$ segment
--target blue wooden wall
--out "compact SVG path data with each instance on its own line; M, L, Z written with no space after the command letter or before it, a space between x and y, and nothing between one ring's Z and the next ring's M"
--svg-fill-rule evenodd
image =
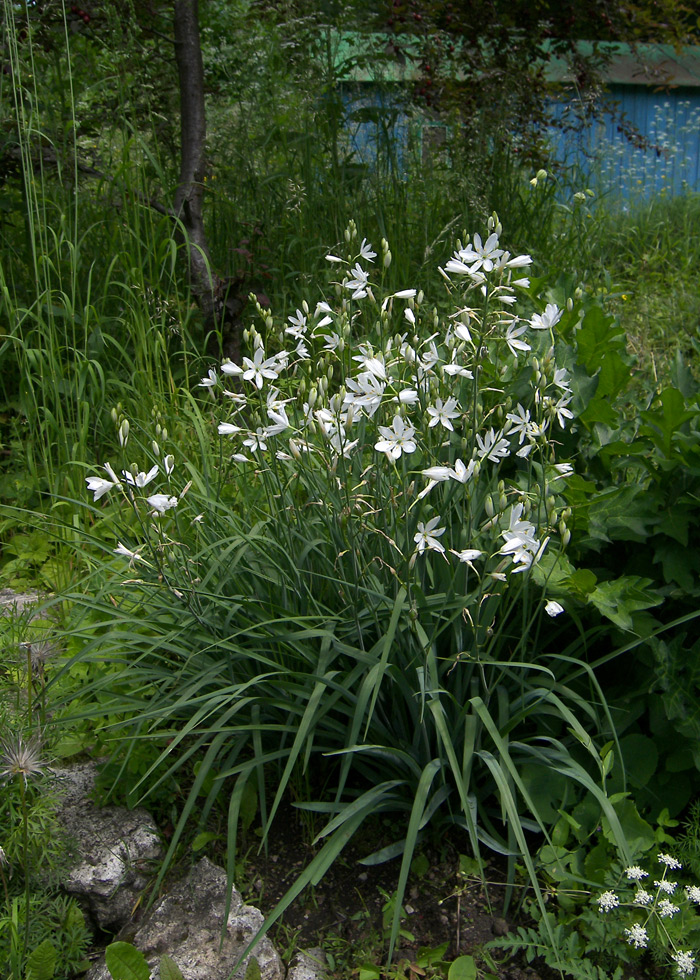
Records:
M644 138L648 147L638 148L620 132L616 120L606 114L605 120L593 124L580 135L564 134L551 130L551 139L555 158L566 164L577 164L592 183L598 182L609 191L618 193L624 198L662 193L675 194L691 191L700 192L700 88L679 88L660 92L637 84L612 86L603 98L616 104L616 109ZM560 103L555 109L555 115L562 110Z

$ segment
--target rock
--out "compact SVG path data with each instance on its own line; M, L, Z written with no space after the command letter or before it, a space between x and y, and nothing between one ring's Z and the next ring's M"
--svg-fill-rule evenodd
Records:
M69 870L62 884L65 891L79 898L97 925L105 931L117 931L130 920L134 907L153 872L154 866L163 857L163 849L154 823L146 811L118 806L97 807L89 798L94 785L96 768L94 763L87 763L70 768L53 770L62 799L58 815L66 834L71 855Z
M268 938L264 937L235 973L233 968L248 944L265 920L260 911L244 904L239 893L234 889L224 939L221 945L221 927L225 908L226 873L204 857L191 870L188 876L174 885L129 934L129 940L146 956L153 980L159 980L159 959L166 952L176 963L187 980L242 980L252 955L257 960L262 980L283 980L285 972L281 959ZM111 980L103 960L88 973L86 980ZM306 980L307 975L300 974L297 980Z
M291 960L286 980L323 980L327 975L325 954L319 947L304 951L299 951Z

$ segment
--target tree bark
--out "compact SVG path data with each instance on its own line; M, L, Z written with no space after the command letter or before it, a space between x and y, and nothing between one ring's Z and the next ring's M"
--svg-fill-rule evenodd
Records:
M174 4L174 22L175 54L179 80L181 129L181 163L178 187L175 195L174 210L185 231L189 254L189 274L190 284L205 317L215 323L220 319L222 302L227 284L213 270L203 221L202 208L205 168L206 122L204 92L204 76L199 31L198 0L177 0Z

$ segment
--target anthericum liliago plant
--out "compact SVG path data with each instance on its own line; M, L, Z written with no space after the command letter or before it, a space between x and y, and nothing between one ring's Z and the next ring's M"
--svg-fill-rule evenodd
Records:
M227 361L200 381L206 395L188 415L198 435L198 463L158 429L150 455L86 479L97 503L119 496L129 505L114 545L120 567L110 580L105 610L119 624L87 645L82 657L104 663L109 644L138 693L140 728L167 747L154 767L173 773L199 747L204 757L175 833L171 854L190 815L203 809L196 796L212 777L205 816L225 785L229 809L229 872L233 874L236 830L244 794L255 784L265 835L288 786L303 808L325 814L318 855L270 918L268 926L305 884L319 877L366 818L388 810L404 814L405 833L368 859L374 861L402 855L392 946L398 931L401 899L416 842L432 827L466 833L477 856L483 843L524 857L535 882L523 826L545 828L523 773L554 766L597 796L619 830L605 794L602 764L589 733L596 730L603 695L590 704L565 679L571 661L546 652L545 625L568 605L561 583L570 512L561 494L574 467L557 449L574 418L572 379L556 359L558 321L578 314L549 302L534 312L528 279L529 255L512 255L501 246L501 226L494 214L486 234L460 244L441 272L444 289L431 303L413 283L392 291L382 286L393 257L385 240L377 253L350 222L343 244L327 257L327 285L282 322L258 305L256 324L243 332L247 351L240 364ZM589 768L568 752L572 741L589 751ZM129 452L129 423L117 417L122 445Z

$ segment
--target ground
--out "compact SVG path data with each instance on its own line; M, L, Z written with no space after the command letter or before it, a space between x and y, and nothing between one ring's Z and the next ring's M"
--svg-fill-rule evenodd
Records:
M321 946L330 953L337 977L357 976L362 963L381 963L386 954L388 929L399 872L399 859L370 867L356 863L367 851L366 844L351 842L318 885L307 890L286 912L271 936L283 955L287 949ZM460 876L460 850L455 842L449 841L419 850L404 900L405 917L394 963L404 966L400 975L413 978L422 974L414 965L420 950L448 946L441 959L452 960L463 954L473 954L479 959L487 942L510 931L510 923L503 915L503 874L496 863L488 865L487 874L494 881L486 891L477 876ZM247 901L269 914L313 856L308 829L301 826L293 810L275 821L267 853L256 853L259 841L251 836L237 885ZM499 980L549 980L550 973L545 966L536 971L512 961L498 965ZM496 949L490 954L500 962L507 958ZM466 834L462 846L467 850Z

